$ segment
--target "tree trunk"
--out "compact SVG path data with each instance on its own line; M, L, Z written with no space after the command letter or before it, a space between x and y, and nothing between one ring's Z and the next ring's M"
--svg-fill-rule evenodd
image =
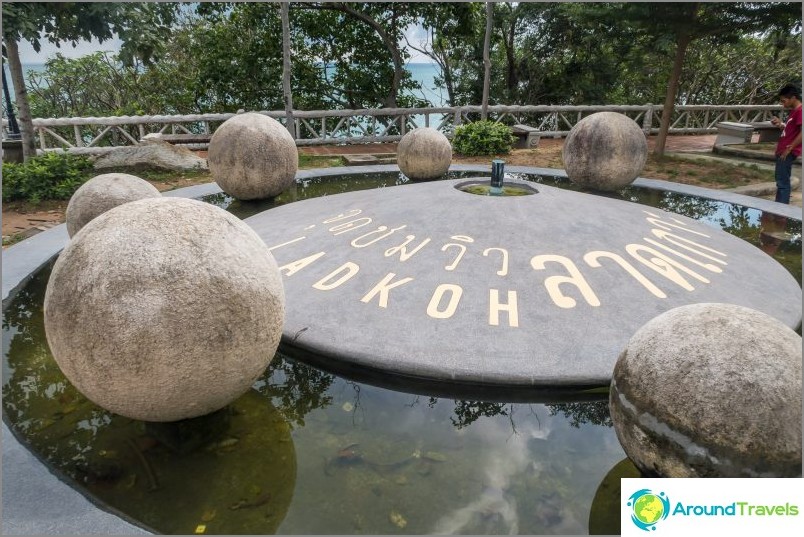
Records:
M514 103L515 94L518 84L518 80L516 64L515 43L515 37L518 7L514 9L509 2L510 18L507 36L503 31L507 63L507 71L506 84L508 91L509 102Z
M283 93L287 127L288 131L295 140L297 136L293 114L293 102L291 88L291 53L290 46L289 9L288 2L281 2L280 9L283 36L282 40L283 46Z
M22 140L23 157L26 162L32 157L36 156L36 149L34 131L29 105L27 90L25 84L23 72L19 55L18 43L10 38L6 43L10 71L15 93L15 97Z
M400 50L395 38L390 35L381 24L365 13L357 10L344 3L325 3L317 5L304 6L302 3L302 8L313 9L329 9L342 12L367 24L377 33L391 54L394 67L394 73L389 93L385 100L384 106L388 108L396 108L399 89L404 72L404 66Z
M490 44L493 22L493 4L490 2L486 2L486 29L485 33L483 55L484 71L483 92L482 97L481 120L487 120L488 108L491 62L490 61Z
M674 105L679 86L679 82L682 71L687 48L692 40L692 36L687 28L682 28L677 37L677 44L675 57L666 95L659 132L654 150L654 154L658 156L663 156L670 125L671 117L674 109ZM694 26L695 20L697 17L698 3L692 3L685 6L689 10L690 26Z
M455 94L453 76L450 64L448 59L445 53L445 57L441 66L447 91L448 96L448 100L449 106L457 106L455 99Z

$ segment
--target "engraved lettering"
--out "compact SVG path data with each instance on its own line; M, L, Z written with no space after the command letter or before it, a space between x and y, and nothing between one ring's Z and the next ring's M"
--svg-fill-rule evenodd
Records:
M384 253L385 257L390 257L399 253L401 262L407 261L409 259L419 251L431 241L430 237L425 239L417 246L409 251L405 247L415 239L415 235L407 235L405 242L404 242L398 246L387 249Z
M327 224L346 219L351 218L358 215L362 213L362 209L355 209L345 212L347 213L342 213L336 216L323 221L322 222L323 224Z
M430 317L438 319L447 319L453 316L461 299L463 291L460 286L453 284L440 284L435 290L427 308L427 313ZM450 294L449 300L444 310L439 308L444 296L448 291Z
M268 248L269 253L270 252L274 250L294 243L303 240L307 237L303 236L297 238Z
M325 255L325 252L320 252L279 267L279 271L285 274L285 276L291 276L297 272L313 263L321 257Z
M675 218L670 218L675 224L661 220L662 217L654 213L642 210L642 211L650 217L645 219L653 225L660 228L668 231L672 231L670 227L678 229L701 236L709 238L710 236L704 233L689 229L685 223Z
M665 255L650 247L639 244L630 244L625 247L628 254L641 263L688 291L693 291L694 287L675 269L677 269L705 283L710 281ZM640 252L644 252L654 257L647 259L640 254Z
M369 303L375 296L379 295L379 307L387 308L388 303L389 291L394 288L406 284L413 280L413 278L407 277L392 283L391 282L396 275L395 273L389 273L372 289L361 299L362 302Z
M724 253L672 233L658 229L652 229L651 232L657 237L694 253L702 257L709 259L722 265L727 265L726 261L703 252L700 250L704 250L722 257L729 257Z
M508 253L506 249L494 247L492 248L488 248L482 252L482 256L488 256L489 252L493 251L497 251L501 252L502 256L502 265L501 269L497 271L497 275L501 276L505 276L508 272Z
M714 265L707 263L703 263L680 252L656 241L650 238L642 238L647 242L655 246L673 254L689 262L700 266L712 272L718 273L722 273L722 269Z
M508 313L509 326L514 327L519 327L518 319L517 296L516 291L509 290L507 293L507 303L501 303L499 300L499 291L496 289L490 289L490 297L489 324L493 326L499 326L499 315L502 310Z
M449 237L451 238L451 239L463 242L472 243L474 242L474 239L471 237L463 235L457 235Z
M614 261L655 296L659 298L666 298L666 294L653 284L632 265L618 254L606 251L592 251L584 255L584 261L590 266L594 268L599 268L602 266L599 261L600 258L608 258Z
M378 229L360 236L351 241L351 245L356 248L363 248L375 243L406 227L406 225L398 226L400 227L390 229L386 226L378 226ZM360 242L361 240L375 234L379 234L377 237L367 242Z
M576 306L576 302L573 298L563 295L560 289L560 285L567 283L576 286L588 304L594 307L601 306L597 297L574 263L569 259L563 256L546 254L535 256L531 259L531 265L536 270L544 270L546 262L554 262L560 264L569 272L570 276L551 276L545 279L544 284L551 298L555 304L562 308L572 308Z
M349 231L355 229L365 226L372 222L372 219L368 217L364 217L362 218L336 225L329 229L334 235L338 235ZM356 222L363 222L359 224Z
M353 277L359 270L359 266L352 262L347 262L312 285L313 288L324 291L335 289ZM335 277L340 275L340 277L333 281Z
M454 243L448 243L443 246L440 250L445 252L451 247L456 247L460 249L458 255L451 264L444 266L445 270L451 271L455 269L460 262L462 258L466 251L466 247L460 244Z

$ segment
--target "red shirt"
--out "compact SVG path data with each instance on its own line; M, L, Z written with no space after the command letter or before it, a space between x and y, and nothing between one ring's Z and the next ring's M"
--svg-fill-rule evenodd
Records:
M779 155L787 147L802 130L802 106L800 105L790 113L783 132L776 146L776 154ZM800 157L802 153L802 147L800 143L791 150L791 154L797 157Z

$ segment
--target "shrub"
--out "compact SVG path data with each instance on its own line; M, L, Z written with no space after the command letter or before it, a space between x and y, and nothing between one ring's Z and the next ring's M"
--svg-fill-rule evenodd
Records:
M2 167L3 174L2 193L4 201L23 200L38 204L39 200L55 199L68 199L75 191L79 187L91 177L93 168L90 159L85 156L72 155L67 153L49 152L31 159L23 164L9 163L3 162Z
M470 123L456 127L452 143L454 149L457 153L467 156L508 154L515 139L507 125L488 120Z

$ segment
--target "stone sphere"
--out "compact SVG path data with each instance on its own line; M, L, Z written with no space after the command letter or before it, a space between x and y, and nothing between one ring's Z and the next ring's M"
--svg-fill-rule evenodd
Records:
M96 176L79 187L69 200L65 215L68 234L71 238L91 220L110 209L129 202L147 198L160 197L161 195L157 188L146 181L136 176L123 173L109 173Z
M204 415L222 408L247 391L271 361L279 343L284 319L284 289L276 262L258 235L238 218L214 206L193 200L163 197L135 201L110 210L89 223L63 250L53 268L46 290L44 308L46 338L55 359L65 376L90 400L111 412L143 421L173 421Z
M448 171L452 157L452 147L445 135L433 128L426 127L415 129L409 132L400 140L397 150L397 159L398 165L403 174L413 180L428 180L440 178Z
M769 315L745 307L727 304L702 303L675 308L649 321L634 334L615 365L610 392L610 412L617 436L627 455L644 474L666 477L801 477L802 446L802 338L785 325Z
M628 185L639 176L647 160L648 148L646 138L639 126L632 120L623 114L612 112L598 112L584 118L572 128L563 145L562 156L565 170L569 179L575 183L593 189L603 191L616 191Z
M210 171L218 184L224 192L238 199L247 200L271 198L278 195L293 185L298 167L298 152L293 138L284 126L270 117L256 113L245 113L234 116L223 123L214 133L209 143L207 159Z

